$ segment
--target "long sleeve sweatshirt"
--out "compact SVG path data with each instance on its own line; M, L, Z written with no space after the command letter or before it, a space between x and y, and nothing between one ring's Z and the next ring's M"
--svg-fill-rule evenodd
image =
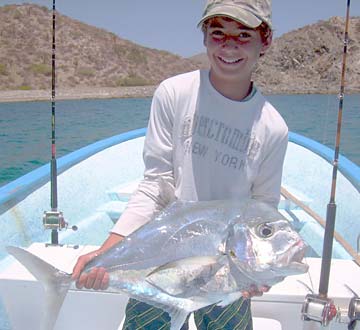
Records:
M282 117L255 86L251 96L242 101L234 101L227 98L214 89L209 80L209 71L203 70L179 75L168 79L161 83L154 95L151 107L150 117L143 152L145 167L144 178L129 202L127 207L111 232L126 236L150 220L173 199L192 200L236 199L255 198L277 207L279 201L283 163L288 141L288 129Z

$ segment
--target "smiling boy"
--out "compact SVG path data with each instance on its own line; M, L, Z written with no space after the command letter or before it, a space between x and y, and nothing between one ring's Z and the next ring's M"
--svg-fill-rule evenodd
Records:
M271 0L209 0L199 24L204 34L204 43L210 63L210 70L198 70L173 77L162 82L154 94L144 149L144 159L145 167L144 178L108 238L98 250L80 257L74 269L73 276L79 287L106 289L109 278L104 269L94 269L90 274L80 273L85 265L96 256L104 252L150 220L173 199L194 200L234 199L239 201L249 198L257 199L277 207L280 197L280 189L283 163L286 150L288 129L280 115L261 93L252 80L252 74L259 59L270 46L272 38L271 11ZM228 329L247 330L253 329L250 308L250 297L261 294L269 289L264 287L241 293L224 307L212 305L193 313L198 330ZM170 330L170 318L166 312L130 298L126 311L125 330ZM187 329L186 323L182 329Z
M241 101L251 92L252 88L251 77L259 58L267 49L270 45L271 41L271 32L268 27L264 26L260 29L252 29L226 16L216 16L204 21L202 29L204 33L204 43L207 49L207 53L211 68L210 73L210 80L214 88L227 98L234 100Z

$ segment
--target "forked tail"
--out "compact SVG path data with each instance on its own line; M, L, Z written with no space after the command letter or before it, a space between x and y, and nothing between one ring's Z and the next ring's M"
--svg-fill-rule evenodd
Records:
M7 247L7 251L26 267L29 272L44 286L45 292L45 309L40 330L52 330L54 327L63 302L71 283L71 275L61 271L29 252L23 249L16 247L11 246Z

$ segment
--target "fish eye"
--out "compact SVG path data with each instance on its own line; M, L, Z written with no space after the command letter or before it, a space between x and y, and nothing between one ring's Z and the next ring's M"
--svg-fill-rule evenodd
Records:
M258 235L263 238L268 238L272 236L274 232L274 231L273 227L268 224L260 224L258 227Z
M232 250L230 250L229 253L231 257L235 258L236 256L235 252Z

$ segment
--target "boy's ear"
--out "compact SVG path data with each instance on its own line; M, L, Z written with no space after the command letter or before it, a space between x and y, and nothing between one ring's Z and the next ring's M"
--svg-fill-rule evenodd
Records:
M206 48L207 44L207 34L205 30L203 33L203 44Z
M270 48L272 41L273 35L272 30L263 42L263 46L262 53L266 53L264 52L266 51Z

